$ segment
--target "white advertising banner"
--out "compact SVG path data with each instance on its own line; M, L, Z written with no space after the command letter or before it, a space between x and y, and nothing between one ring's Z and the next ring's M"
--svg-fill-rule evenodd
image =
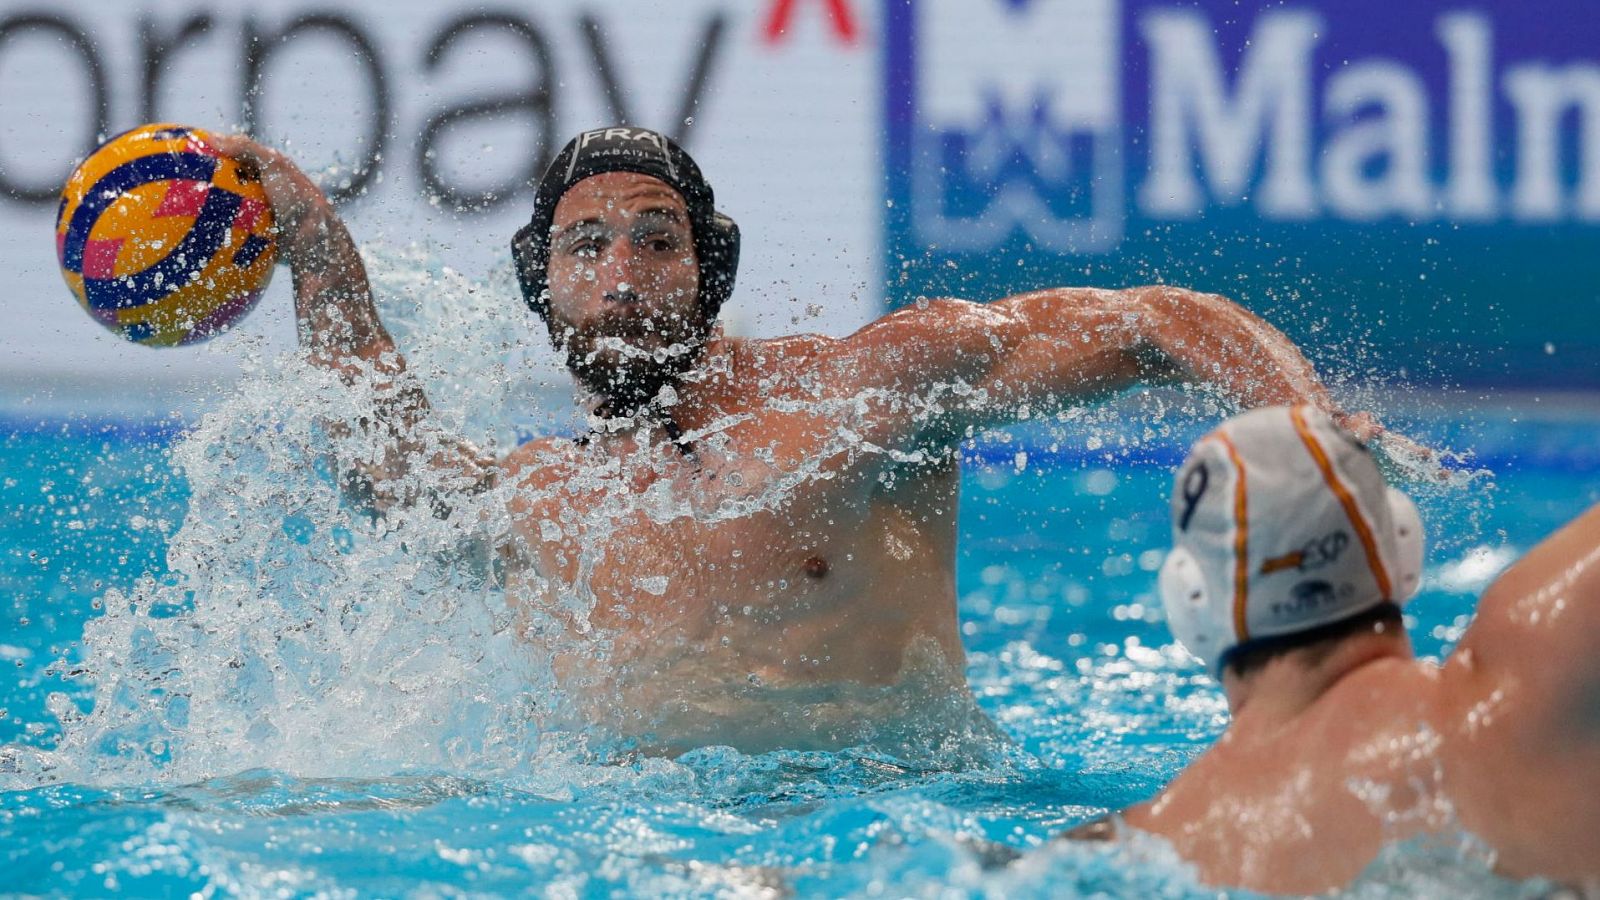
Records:
M849 332L882 307L881 113L877 6L853 0L679 0L675 3L556 0L485 7L405 1L260 0L247 4L54 0L50 4L0 7L0 268L8 282L0 297L0 383L9 399L105 408L185 406L175 393L235 378L242 354L286 350L294 343L289 278L281 268L261 305L236 330L199 347L156 350L130 344L102 329L75 304L58 271L53 242L56 196L72 166L101 138L151 120L212 129L243 129L288 152L332 194L360 244L404 247L419 241L430 258L476 281L509 264L508 238L529 214L532 181L569 136L586 128L622 121L658 128L679 138L697 158L745 236L739 287L724 313L736 333ZM530 352L549 357L542 330L529 323ZM506 295L506 315L526 316L515 294Z

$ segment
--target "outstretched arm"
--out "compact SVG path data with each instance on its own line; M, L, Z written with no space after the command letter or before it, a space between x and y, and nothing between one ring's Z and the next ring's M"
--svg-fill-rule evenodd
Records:
M1306 402L1331 411L1332 402L1308 361L1282 333L1224 297L1157 285L1125 290L1064 288L1017 295L986 304L955 300L926 301L891 313L844 340L829 357L837 378L860 390L878 388L901 401L902 408L879 417L882 444L904 448L948 445L979 428L1008 424L1031 413L1042 414L1119 391L1135 384L1184 382L1212 386L1244 407ZM1371 438L1375 426L1364 416L1346 423Z
M458 438L437 434L421 440L430 405L417 380L407 374L406 362L379 318L362 261L351 235L324 194L287 156L241 135L212 135L212 141L222 153L257 166L275 217L280 261L289 265L294 285L298 337L312 364L337 372L348 385L369 378L374 406L371 417L360 424L381 429L386 442L382 460L356 464L350 473L362 493L372 492L381 504L414 492L397 487L412 468L407 461L419 454L427 454L432 468L455 472L474 486L488 486L496 470L495 463Z

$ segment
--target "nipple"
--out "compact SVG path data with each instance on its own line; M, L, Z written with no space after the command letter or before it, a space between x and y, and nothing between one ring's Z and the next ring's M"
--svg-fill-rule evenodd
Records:
M821 556L814 555L807 558L803 565L805 573L809 576L815 578L822 578L829 572L830 568L829 562Z

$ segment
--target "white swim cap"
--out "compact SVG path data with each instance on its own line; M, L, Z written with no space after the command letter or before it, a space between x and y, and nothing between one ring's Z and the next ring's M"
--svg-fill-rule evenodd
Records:
M1387 486L1369 452L1326 414L1304 405L1261 408L1233 418L1198 442L1178 472L1171 503L1174 547L1160 571L1159 585L1170 628L1183 645L1218 677L1229 653L1248 642L1293 634L1340 621L1386 602L1403 603L1418 590L1423 562L1423 527L1415 506L1404 493Z

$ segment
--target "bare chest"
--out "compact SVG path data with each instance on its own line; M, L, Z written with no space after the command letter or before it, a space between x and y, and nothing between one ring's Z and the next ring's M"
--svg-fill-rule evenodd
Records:
M869 489L841 453L830 453L814 437L815 428L791 427L720 436L685 453L673 446L622 446L619 453L598 451L573 459L552 486L519 496L514 503L513 522L519 552L542 575L590 598L598 621L624 615L668 620L722 607L762 606L781 596L823 598L846 588L855 555L852 549L876 516ZM794 440L796 430L811 440Z

